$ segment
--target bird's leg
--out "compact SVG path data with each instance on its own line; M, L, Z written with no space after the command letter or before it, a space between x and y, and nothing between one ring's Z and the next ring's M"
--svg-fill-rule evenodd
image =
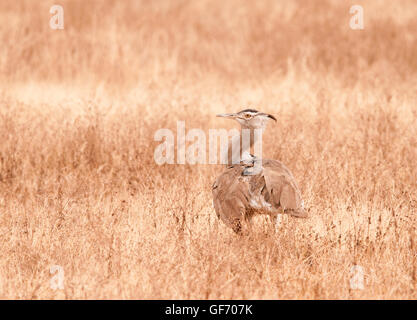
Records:
M275 220L275 232L278 233L282 225L282 213L281 215L280 213L276 215Z
M243 171L242 175L245 176L249 176L256 175L261 173L263 169L262 164L262 159L260 159L254 156L253 155L250 163L244 162L242 163L245 165L245 169Z

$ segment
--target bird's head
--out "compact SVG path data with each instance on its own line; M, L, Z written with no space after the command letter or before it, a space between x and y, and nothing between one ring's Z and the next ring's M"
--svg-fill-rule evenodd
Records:
M241 124L242 128L257 129L264 129L268 121L272 119L272 120L277 121L275 117L272 115L265 113L252 109L246 109L236 113L217 114L217 117L221 117L233 119L237 121Z

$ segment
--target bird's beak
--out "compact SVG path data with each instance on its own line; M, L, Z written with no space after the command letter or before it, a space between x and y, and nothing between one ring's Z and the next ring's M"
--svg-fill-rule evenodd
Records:
M235 113L225 113L223 114L219 114L215 115L218 117L231 118L236 118L237 116L237 114Z
M273 115L265 113L263 113L261 114L275 121L276 123L277 120Z

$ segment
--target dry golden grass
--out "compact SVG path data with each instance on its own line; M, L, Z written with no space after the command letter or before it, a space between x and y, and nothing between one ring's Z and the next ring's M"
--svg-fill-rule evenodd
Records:
M365 11L365 31L353 31L349 27L351 1L167 1L60 1L65 11L65 30L49 29L49 9L56 1L0 1L0 6L1 21L0 82L0 298L37 299L145 298L318 299L341 298L416 299L417 278L416 235L417 192L417 3L413 0L392 1L384 0L361 1ZM251 235L239 237L217 220L212 207L211 184L224 167L211 165L156 165L153 158L155 130L163 127L175 130L176 120L185 120L187 128L218 128L226 124L213 114L236 111L248 105L279 116L278 124L269 126L264 142L264 156L281 160L291 169L298 180L311 215L311 220L286 219L279 234L267 229L267 222L259 218ZM365 272L365 290L350 290L351 266L360 264ZM50 289L50 265L61 265L65 273L64 290Z

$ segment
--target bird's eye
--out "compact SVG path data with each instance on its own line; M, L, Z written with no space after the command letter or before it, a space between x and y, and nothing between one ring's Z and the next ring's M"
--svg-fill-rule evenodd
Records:
M251 115L250 114L246 114L243 116L247 119L251 118Z

